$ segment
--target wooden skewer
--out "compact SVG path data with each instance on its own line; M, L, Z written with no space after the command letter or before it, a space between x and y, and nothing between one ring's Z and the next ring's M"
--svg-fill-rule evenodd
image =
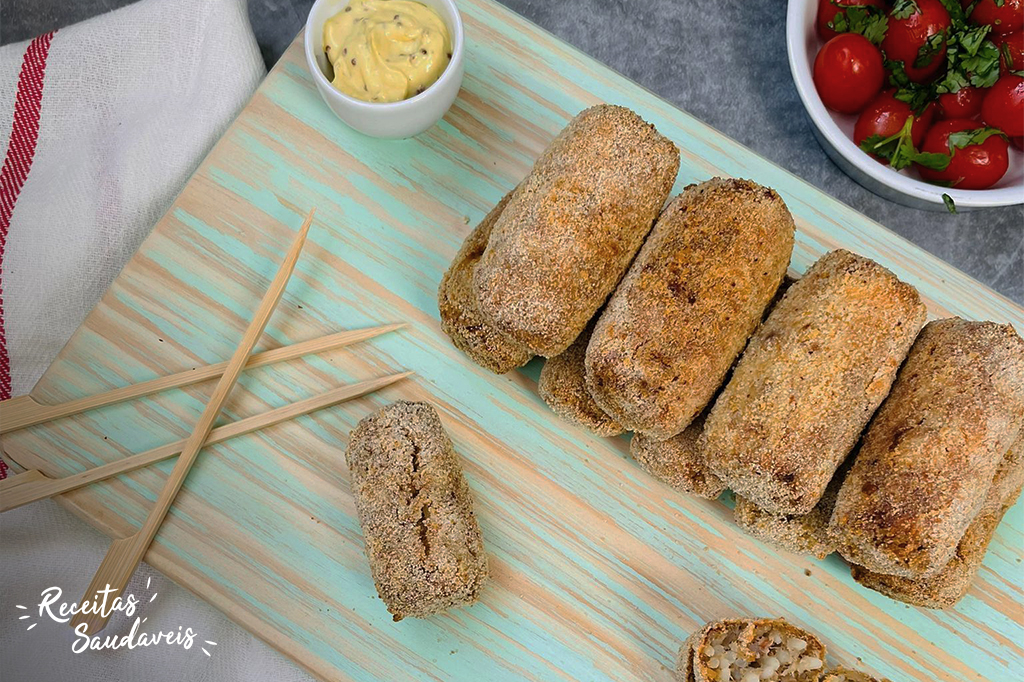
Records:
M42 405L26 394L0 402L0 434L119 402L152 394L163 390L190 385L222 375L227 366L228 362L222 362L131 385L55 405ZM346 331L251 355L244 367L248 369L338 348L371 338L404 327L404 322L367 329Z
M176 455L184 448L186 440L179 441L116 461L104 464L82 472L55 479L38 470L29 470L0 481L0 512L4 512L38 500L54 496L120 474L129 472ZM207 445L219 442L263 428L376 391L411 375L414 372L404 372L334 389L323 394L213 429L206 441Z
M262 333L285 288L298 259L313 219L314 210L307 217L217 385L192 434L187 440L169 477L148 516L139 531L128 537L114 540L88 588L83 601L89 600L94 607L100 602L112 603L113 599L123 594L129 580L151 544L205 441L229 393L234 386L252 350ZM94 635L106 625L109 615L97 607L73 616L70 622L78 633L85 632Z

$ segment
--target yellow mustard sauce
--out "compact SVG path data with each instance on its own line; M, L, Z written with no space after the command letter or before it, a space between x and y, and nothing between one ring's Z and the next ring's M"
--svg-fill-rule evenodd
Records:
M324 24L323 39L325 52L334 69L333 86L346 95L369 102L396 102L415 96L436 81L447 67L451 57L451 43L446 25L434 10L421 3L410 0L352 0L351 4Z

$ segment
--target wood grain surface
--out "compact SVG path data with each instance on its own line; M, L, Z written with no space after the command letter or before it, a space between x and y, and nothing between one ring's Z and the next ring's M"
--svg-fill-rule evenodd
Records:
M667 680L680 641L704 621L731 615L781 615L822 635L834 661L885 674L894 681L1024 680L1024 592L1022 504L1007 514L970 595L948 613L912 608L858 587L838 557L820 561L774 550L735 529L728 504L679 495L646 475L629 457L626 438L598 439L558 421L536 396L537 363L502 378L473 366L440 332L435 293L443 271L474 224L516 182L572 114L601 100L631 106L681 147L683 162L675 190L715 174L748 177L777 189L799 220L793 271L802 272L823 252L839 245L875 259L921 289L932 313L1024 324L1024 310L488 0L462 0L468 51L464 89L443 122L419 138L399 142L369 139L347 130L318 99L296 41L32 393L42 404L64 401L228 358L304 214L314 205L318 216L298 267L259 348L277 347L343 329L407 320L409 328L349 348L246 372L227 402L221 424L336 387L408 368L419 375L366 398L207 448L199 458L145 559L311 671L326 680ZM432 401L464 461L494 574L477 605L425 620L393 622L372 587L342 456L351 427L371 410L396 398ZM10 461L59 477L187 436L213 387L209 381L4 435L2 445ZM112 537L135 532L170 470L165 463L64 495L61 502Z

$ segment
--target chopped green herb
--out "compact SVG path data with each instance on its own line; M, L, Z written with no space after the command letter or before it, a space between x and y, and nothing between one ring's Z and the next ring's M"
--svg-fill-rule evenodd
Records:
M951 160L949 156L940 153L920 152L915 152L912 160L919 165L931 170L940 171L944 171L948 166Z
M913 65L916 68L924 68L931 64L935 58L943 52L946 41L946 31L941 31L928 37L919 49Z
M999 76L999 52L995 44L989 40L984 40L981 45L976 55L968 57L961 62L962 69L969 75L970 83L976 87L989 87L997 81Z
M943 201L949 213L953 214L957 214L957 210L954 201L950 195L943 193L942 196Z
M939 0L950 15L951 25L954 32L968 25L967 19L968 13L959 0Z
M921 12L921 8L917 6L916 0L896 0L892 7L892 16L896 19L905 19L909 17L913 14L918 14Z
M961 89L970 85L970 80L962 71L951 69L943 78L934 84L934 88L937 94L956 93Z
M906 73L903 62L899 60L885 60L885 68L889 73L889 83L898 89L894 95L895 99L907 103L916 114L921 114L928 104L936 99L936 95L933 85L914 83Z
M879 45L884 38L888 27L888 18L882 10L873 6L850 6L837 13L828 26L838 33L855 33L863 36L874 44Z
M936 94L953 93L968 85L982 88L991 86L998 79L1000 51L992 41L987 39L991 26L984 25L953 32L947 40L947 73L935 83Z
M954 153L956 149L984 143L989 138L996 135L1006 138L1005 133L998 129L990 127L983 127L981 128L951 133L948 138L948 143L950 154Z
M867 138L859 145L862 150L886 160L897 171L916 163L927 168L938 171L945 170L950 161L951 157L944 154L920 152L915 149L911 138L914 116L909 116L900 131L891 136L874 135Z
M975 56L981 47L987 34L991 31L991 26L987 25L982 25L960 33L959 42L962 52L969 56Z

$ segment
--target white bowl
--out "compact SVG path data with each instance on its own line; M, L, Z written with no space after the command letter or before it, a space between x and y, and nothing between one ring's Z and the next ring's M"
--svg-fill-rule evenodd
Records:
M418 0L436 11L447 26L452 44L452 58L439 79L419 94L403 101L391 103L370 103L352 98L335 89L325 74L329 72L330 66L323 49L323 24L349 4L349 0L316 0L311 9L305 27L304 45L307 64L322 99L341 120L359 132L378 138L407 138L423 132L442 118L454 101L461 86L464 70L464 31L461 16L453 0Z
M1005 206L1024 203L1024 154L1010 146L1010 166L1005 176L994 187L983 190L964 190L929 184L912 176L910 169L898 171L880 163L858 148L853 142L852 135L857 116L840 114L830 111L823 105L813 82L813 62L822 43L815 30L817 0L789 0L787 19L787 44L791 72L801 99L814 125L814 133L824 150L836 164L861 185L881 196L906 206L936 210L945 210L942 194L947 194L953 199L958 209Z

